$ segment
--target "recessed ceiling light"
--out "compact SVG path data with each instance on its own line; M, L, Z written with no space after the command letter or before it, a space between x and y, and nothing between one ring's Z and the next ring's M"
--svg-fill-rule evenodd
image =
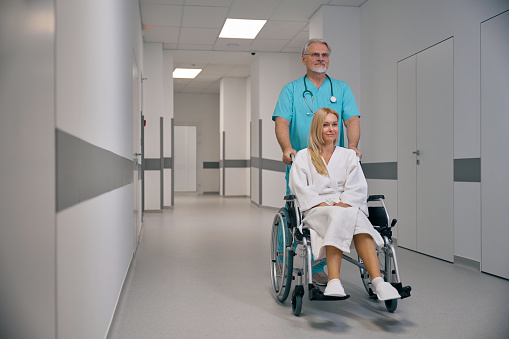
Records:
M185 78L192 79L196 77L202 70L203 69L192 69L180 68L176 68L173 72L173 78Z
M259 20L237 19L233 19L227 18L225 23L219 36L219 38L226 38L249 39L254 39L265 24L267 20Z

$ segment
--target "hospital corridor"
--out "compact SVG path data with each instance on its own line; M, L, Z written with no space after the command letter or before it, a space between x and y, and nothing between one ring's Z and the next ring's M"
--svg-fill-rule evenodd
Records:
M509 207L509 132L509 0L0 0L0 339L318 338L509 339ZM330 269L315 260L328 251ZM353 240L359 251L343 256ZM289 181L296 200L286 200ZM307 228L297 231L303 216Z
M136 255L132 262L107 339L134 338L413 338L502 338L509 332L509 306L509 281L483 274L465 266L455 265L401 248L396 248L402 280L412 286L412 297L401 300L395 313L389 313L382 302L370 300L362 284L358 268L346 262L342 265L341 273L345 289L351 296L347 301L308 301L305 294L302 313L299 317L293 316L289 299L282 305L272 297L269 265L270 261L269 250L270 227L276 210L258 207L245 198L225 198L217 196L176 196L174 209L146 215L144 228Z

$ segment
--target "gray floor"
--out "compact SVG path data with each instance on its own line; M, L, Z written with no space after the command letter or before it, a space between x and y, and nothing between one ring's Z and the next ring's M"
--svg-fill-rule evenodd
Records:
M383 303L368 299L356 267L345 261L342 266L342 280L350 299L337 302L310 302L305 298L301 315L297 318L292 314L289 302L280 305L272 296L269 269L269 232L275 210L257 207L247 198L223 198L216 196L180 196L175 198L175 208L161 213L146 214L139 247L128 274L108 338L318 338L341 337L370 338L509 338L509 281L478 272L470 268L445 262L400 248L397 252L402 282L413 287L412 297L400 301L396 313L388 313Z

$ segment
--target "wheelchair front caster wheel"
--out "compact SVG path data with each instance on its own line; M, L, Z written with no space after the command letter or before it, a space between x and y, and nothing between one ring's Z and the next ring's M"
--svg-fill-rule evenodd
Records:
M302 306L302 295L297 294L297 295L294 296L293 295L291 305L292 303L292 311L295 316L299 316L301 312Z
M398 302L397 298L392 300L388 300L384 301L386 308L388 311L388 312L392 313L396 310Z

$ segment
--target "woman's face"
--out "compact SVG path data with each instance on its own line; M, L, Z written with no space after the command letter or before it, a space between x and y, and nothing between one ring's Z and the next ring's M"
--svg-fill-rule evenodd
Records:
M338 121L337 117L333 114L327 114L324 121L322 133L322 137L324 141L325 145L326 144L332 143L337 139L339 131Z

